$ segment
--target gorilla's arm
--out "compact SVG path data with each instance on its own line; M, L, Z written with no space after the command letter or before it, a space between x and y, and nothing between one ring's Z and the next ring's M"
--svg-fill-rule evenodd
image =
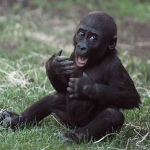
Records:
M98 101L102 106L114 106L120 108L127 109L131 109L135 107L139 108L139 104L141 103L140 98L134 85L133 82L127 72L124 68L120 62L118 66L119 67L115 66L113 67L108 69L105 65L105 69L109 70L110 74L108 73L106 73L107 77L108 85L101 84L97 83L93 83L93 81L89 78L87 74L84 73L82 78L71 78L69 82L69 87L66 89L71 93L69 97L72 98L79 98L84 95L84 96L89 97L89 99Z
M65 61L69 59L69 57L64 56L60 56L62 52L62 50L59 50L57 54L54 55L47 61L45 65L46 71L46 73L52 85L56 91L61 92L65 92L68 85L69 76L68 75L73 73L74 66L72 66L73 62L74 61Z
M111 86L100 84L92 84L94 85L87 86L83 92L84 94L89 96L90 99L100 100L98 101L104 106L114 106L120 108L127 109L131 109L135 107L139 108L140 98L137 92L134 88L133 85L129 85L129 87L123 88L125 87L119 88L120 87Z
M120 86L113 85L95 84L97 83L88 82L88 78L87 80L84 76L83 78L78 78L70 79L69 85L70 86L66 89L72 94L68 97L73 98L79 98L84 95L84 96L88 97L92 100L97 100L101 105L106 106L114 106L120 108L127 109L131 109L135 107L139 108L140 101L140 97L137 92L134 86L134 84L130 83L125 85L121 85L122 83L118 80L117 79L114 81L119 82L120 82ZM123 84L125 84L124 82Z

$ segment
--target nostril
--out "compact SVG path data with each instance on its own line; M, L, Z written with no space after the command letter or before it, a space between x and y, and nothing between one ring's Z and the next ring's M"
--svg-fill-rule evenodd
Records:
M86 48L84 47L82 48L80 49L82 50L86 50Z

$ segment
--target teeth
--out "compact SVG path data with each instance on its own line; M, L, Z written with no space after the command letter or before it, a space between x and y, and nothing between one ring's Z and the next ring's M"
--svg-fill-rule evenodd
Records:
M79 57L78 61L81 63L86 63L84 62L85 58Z
M79 60L79 63L85 63L83 62Z
M78 56L76 56L75 62L76 60L76 64L78 67L82 67L87 63L88 59L89 58L85 58Z

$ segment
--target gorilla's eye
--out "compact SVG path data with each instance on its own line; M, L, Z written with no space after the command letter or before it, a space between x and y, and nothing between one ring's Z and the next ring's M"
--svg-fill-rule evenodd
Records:
M82 31L80 31L79 34L79 36L84 36L86 34Z
M92 41L96 41L97 39L97 37L93 35L91 36L90 37L91 42Z

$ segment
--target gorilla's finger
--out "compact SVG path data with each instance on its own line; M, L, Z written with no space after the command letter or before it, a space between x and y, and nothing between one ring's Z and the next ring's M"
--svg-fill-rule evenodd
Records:
M59 56L60 56L63 50L64 49L60 49L56 55Z
M73 83L75 82L75 78L70 78L69 81Z
M73 94L68 97L70 98L77 98L78 96L78 94Z
M69 82L69 87L73 88L73 83Z
M59 74L67 75L71 74L75 71L71 70L66 70L68 71L63 71Z
M75 62L71 61L64 61L60 62L60 65L63 66L67 65L71 65Z
M69 92L73 92L72 88L68 87L67 90Z
M75 78L71 78L68 80L73 81L74 81Z
M64 66L66 67L61 67L61 70L63 71L67 70L65 71L70 70L71 70L75 68L74 66Z
M5 128L9 127L11 124L11 119L12 118L9 117L5 118L2 122L1 120L0 125L4 127Z
M85 77L89 78L89 77L86 72L83 72L83 77Z
M70 58L66 56L60 56L56 59L59 61L62 61L67 60Z

